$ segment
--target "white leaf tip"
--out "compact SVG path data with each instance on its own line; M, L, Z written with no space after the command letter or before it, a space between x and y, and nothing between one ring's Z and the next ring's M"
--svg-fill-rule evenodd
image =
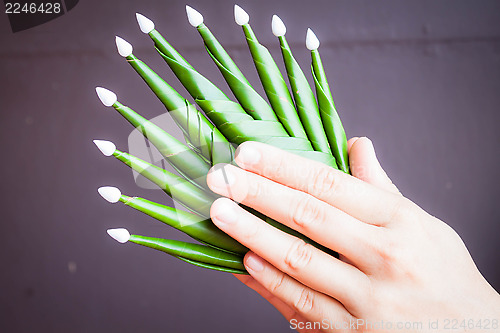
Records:
M313 31L309 28L308 28L306 36L306 45L307 49L312 50L310 51L318 49L320 45L320 41L319 40Z
M121 243L125 243L129 241L130 239L130 234L128 230L124 228L117 228L115 229L108 229L107 232L109 236L110 236L117 241Z
M102 153L102 154L106 156L110 156L116 151L116 147L114 143L110 141L102 140L93 140L93 142Z
M141 31L146 34L150 33L151 31L155 29L155 25L153 21L143 15L139 13L136 13L136 18Z
M236 4L234 6L234 17L237 24L241 26L248 24L249 20L249 16L247 12L242 9L241 7Z
M118 188L110 186L106 186L98 188L98 193L107 201L111 203L114 203L118 202L121 196L121 192Z
M197 27L203 23L204 19L201 13L200 13L188 5L186 5L186 12L188 19L189 23L194 27Z
M278 37L284 36L286 33L286 27L281 19L277 15L273 15L272 20L272 31L275 36Z
M132 54L133 50L133 48L131 44L126 41L122 38L118 36L116 36L115 39L116 46L119 54L123 57L127 57Z
M117 102L117 95L113 92L109 90L102 87L96 87L95 89L98 96L100 100L106 107L110 107L111 106L115 103Z

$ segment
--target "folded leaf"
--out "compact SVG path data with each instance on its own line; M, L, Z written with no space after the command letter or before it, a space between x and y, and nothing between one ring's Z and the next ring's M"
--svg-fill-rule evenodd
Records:
M142 212L172 227L181 231L195 239L217 249L238 254L245 254L248 249L216 227L210 219L203 219L196 215L189 213L167 206L163 205L138 197L131 197L122 195L120 201L126 205Z
M315 152L310 142L306 137L300 138L290 137L279 122L270 120L256 120L245 112L241 105L230 100L221 90L195 70L164 38L156 38L155 45L158 52L164 59L177 77L209 118L231 143L239 144L248 140L263 142L274 145L279 148L322 162L333 167L337 167L334 157L330 154Z
M163 157L182 175L189 181L203 188L207 188L206 180L206 176L211 166L201 157L185 145L156 125L138 114L135 111L119 102L115 102L113 106L116 110L145 136L158 150Z
M185 261L196 265L202 267L239 274L246 274L242 256L237 255L226 252L210 247L202 245L173 240L148 237L136 235L130 235L130 242L164 252Z
M236 98L247 113L257 120L266 120L279 121L275 113L269 105L253 88L228 54L205 24L201 23L197 28L204 42L207 52L218 67L221 73L225 79Z
M305 76L302 70L292 54L289 46L286 40L285 36L280 36L279 39L284 62L291 88L295 103L301 122L304 127L305 131L315 150L331 154L331 151L328 142L321 120L317 103L313 93Z
M349 174L349 166L347 144L347 138L341 121L335 108L334 103L318 50L311 50L312 64L311 68L316 88L316 91L320 114L322 121L332 152L336 159L339 169Z
M190 103L184 98L143 62L133 55L127 57L128 62L143 79L150 88L164 105L178 125L183 130L187 143L192 147L213 165L221 162L230 163L234 156L234 148L213 124ZM214 157L211 150L212 145L219 146L218 155ZM224 149L219 148L224 146Z
M208 190L204 190L183 178L168 171L151 164L139 158L122 151L116 150L113 154L113 156L145 177L160 187L168 195L173 199L191 211L205 218L210 217L210 208L213 202L218 196Z
M246 24L242 26L254 63L268 99L273 109L290 136L307 139L307 136L297 114L288 88L274 60L266 47L259 43L249 24Z

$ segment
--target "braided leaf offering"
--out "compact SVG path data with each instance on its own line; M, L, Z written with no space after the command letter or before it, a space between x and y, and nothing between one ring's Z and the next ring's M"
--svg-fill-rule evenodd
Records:
M273 34L278 37L291 93L271 54L258 40L249 23L249 15L241 8L235 5L235 21L241 27L266 96L267 100L256 91L203 21L203 15L186 5L189 23L199 31L209 57L215 63L237 100L233 101L220 89L196 70L156 29L153 22L141 14L136 14L140 29L151 38L157 51L192 97L194 104L182 96L133 53L133 46L120 37L115 37L118 51L163 104L184 135L185 143L181 142L152 122L118 101L116 94L104 88L95 88L98 96L104 105L113 108L144 135L176 172L171 172L116 148L111 141L93 140L104 156L112 156L155 184L175 201L184 207L186 211L156 203L143 198L124 195L115 187L100 187L98 193L110 203L120 202L188 235L201 244L191 243L130 234L125 228L109 229L108 234L120 243L130 242L161 251L196 266L239 274L246 274L243 258L248 249L216 227L210 219L210 207L219 196L207 189L206 178L209 169L219 163L233 163L236 146L245 141L256 141L269 144L349 173L346 136L334 104L318 50L320 40L308 29L306 44L311 53L312 75L316 92L315 96L304 73L294 57L285 37L286 27L278 16L273 16L272 25ZM246 210L284 232L291 234L332 255L338 255L294 230L250 208L242 206Z

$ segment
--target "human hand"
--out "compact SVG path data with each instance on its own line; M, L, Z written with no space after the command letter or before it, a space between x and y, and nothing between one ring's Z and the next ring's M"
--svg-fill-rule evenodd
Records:
M252 250L245 256L245 265L251 276L237 276L240 280L263 296L281 312L293 327L301 331L393 331L398 328L410 331L435 331L453 327L454 320L459 330L485 328L487 323L490 329L498 328L500 297L480 274L460 237L446 224L426 212L400 194L378 163L371 142L366 138L350 139L350 161L353 177L326 166L260 143L248 142L239 146L236 162L240 168L228 165L214 167L207 177L208 184L213 191L255 209L341 254L339 260L296 238L275 229L226 198L218 199L211 207L211 218L217 226ZM395 327L400 323L408 327Z

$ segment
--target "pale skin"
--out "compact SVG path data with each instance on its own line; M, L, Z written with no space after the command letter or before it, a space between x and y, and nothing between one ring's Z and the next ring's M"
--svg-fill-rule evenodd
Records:
M209 174L207 180L212 191L228 198L220 198L211 207L211 218L217 226L251 250L243 260L250 275L234 275L241 281L266 299L300 332L344 332L395 331L395 327L380 327L380 322L402 323L409 325L403 331L443 331L446 321L452 326L454 320L470 325L468 331L491 332L500 330L498 322L500 318L500 297L479 272L460 237L451 227L427 213L400 193L380 166L371 141L366 138L349 139L349 154L352 176L318 163L261 143L247 142L240 146L235 160L238 166L217 164ZM339 260L300 240L276 229L238 206L235 201L255 209L341 254ZM438 329L429 327L429 321L438 323ZM465 327L457 327L453 332L465 331ZM490 329L483 329L487 319Z

